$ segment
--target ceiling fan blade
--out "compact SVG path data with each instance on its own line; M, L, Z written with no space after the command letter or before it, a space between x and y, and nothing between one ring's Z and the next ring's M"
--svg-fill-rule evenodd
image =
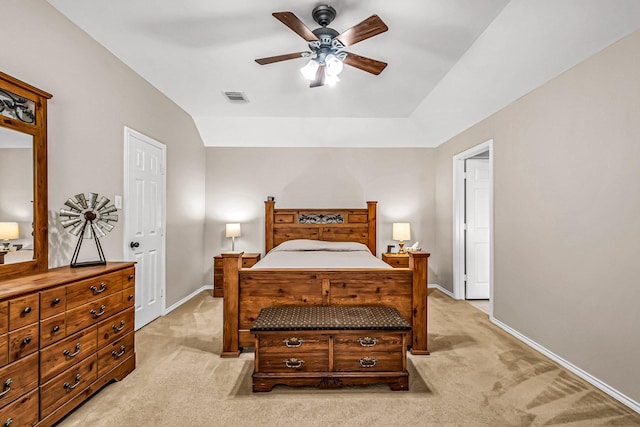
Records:
M280 55L275 56L256 59L255 60L258 64L263 65L269 64L282 61L299 58L304 57L309 57L312 53L308 51L302 51L304 52L299 52Z
M315 34L298 18L291 12L275 12L271 14L288 27L295 32L305 40L309 42L319 40Z
M345 31L336 37L345 47L352 45L366 39L387 31L388 29L387 25L376 15L373 15L356 25Z
M365 57L352 53L348 53L343 62L348 65L357 68L375 75L379 75L383 71L387 65L386 63Z
M310 88L323 86L325 82L325 67L324 65L320 65L317 70L316 73L315 79L310 82Z

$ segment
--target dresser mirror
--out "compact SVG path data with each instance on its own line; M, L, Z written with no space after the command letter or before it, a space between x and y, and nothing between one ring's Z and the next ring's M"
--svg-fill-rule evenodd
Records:
M47 186L47 101L51 95L10 76L0 72L0 280L48 270Z

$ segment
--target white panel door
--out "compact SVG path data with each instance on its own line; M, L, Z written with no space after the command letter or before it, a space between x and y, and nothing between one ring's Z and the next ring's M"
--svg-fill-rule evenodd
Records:
M129 254L129 259L136 262L135 326L136 330L162 315L164 308L164 221L164 169L165 149L164 145L130 129L125 130L125 140L128 147L128 190L125 196L127 204L127 243Z
M467 226L466 239L466 299L489 299L490 295L490 211L490 175L488 159L466 159L466 222Z

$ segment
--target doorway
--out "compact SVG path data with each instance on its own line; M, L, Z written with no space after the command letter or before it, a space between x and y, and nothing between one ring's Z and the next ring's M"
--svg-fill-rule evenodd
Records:
M165 306L165 219L166 181L165 177L166 149L165 145L125 126L125 156L124 199L125 227L124 250L128 260L136 262L135 330L137 330L164 314Z
M454 208L453 277L454 285L453 294L456 299L489 300L489 315L493 314L493 141L489 140L454 156L453 161L454 190L453 195Z

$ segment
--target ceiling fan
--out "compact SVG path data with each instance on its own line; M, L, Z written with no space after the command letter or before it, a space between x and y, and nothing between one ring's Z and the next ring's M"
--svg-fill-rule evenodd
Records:
M318 5L313 10L312 14L313 18L321 27L312 31L298 18L291 12L274 12L272 15L308 42L311 51L304 51L257 59L255 60L258 64L263 65L298 58L310 58L309 62L300 70L304 77L310 80L310 87L317 87L325 85L332 85L339 81L338 74L342 71L343 63L376 75L380 74L386 67L386 63L344 51L343 49L388 30L387 26L377 15L373 15L342 33L328 27L337 15L333 7L326 5Z

